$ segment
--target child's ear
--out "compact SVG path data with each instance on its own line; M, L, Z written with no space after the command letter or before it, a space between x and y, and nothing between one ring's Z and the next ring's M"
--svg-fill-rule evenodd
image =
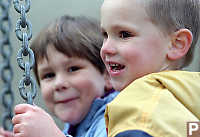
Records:
M190 30L186 29L181 29L177 31L172 34L171 45L168 52L167 56L169 60L176 60L181 58L185 56L189 50L193 39L193 36Z
M113 89L113 86L112 86L110 77L106 69L104 73L103 76L104 74L105 86L105 91L109 91Z

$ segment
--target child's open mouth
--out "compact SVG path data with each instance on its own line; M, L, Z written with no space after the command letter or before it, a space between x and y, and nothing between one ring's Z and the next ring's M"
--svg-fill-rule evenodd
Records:
M110 70L114 72L120 71L121 70L125 68L125 66L120 64L114 63L109 63Z

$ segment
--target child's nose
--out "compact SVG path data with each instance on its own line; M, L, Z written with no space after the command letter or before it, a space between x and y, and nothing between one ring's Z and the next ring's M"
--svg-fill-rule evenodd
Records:
M115 45L116 47L114 40L113 40L109 38L105 41L104 41L103 45L101 49L101 54L104 55L111 55L116 53L116 49Z
M64 76L57 76L54 84L55 84L55 90L58 91L62 91L66 89L67 89L68 85L68 81L67 83L66 77L65 79Z

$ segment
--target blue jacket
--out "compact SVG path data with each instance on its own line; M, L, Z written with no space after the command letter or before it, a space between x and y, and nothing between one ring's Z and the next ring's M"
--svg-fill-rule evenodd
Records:
M79 126L74 127L75 133L74 137L107 137L105 122L104 115L105 110L106 106L106 104L112 101L119 92L112 92L103 98L99 98L95 99L91 106L91 108L84 120L78 125ZM66 123L63 131L66 136L69 137L70 137L68 133L69 132L69 128L71 130L70 124Z

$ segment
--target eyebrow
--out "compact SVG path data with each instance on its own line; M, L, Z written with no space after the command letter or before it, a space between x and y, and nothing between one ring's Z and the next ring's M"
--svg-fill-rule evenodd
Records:
M113 24L111 28L114 29L123 29L136 30L136 28L132 23L131 25L125 24Z
M135 28L132 24L131 26L126 24L111 24L111 30L115 30L124 29L125 31L129 31L135 33L133 34L137 34L138 30L137 32L136 26ZM101 28L102 32L105 32L105 30L101 25Z
M70 64L73 64L76 60L79 61L79 59L81 59L81 58L78 58L78 57L76 58L76 57L71 57L69 59L66 60L64 60L61 62L63 66L70 65ZM51 70L51 65L49 65L47 60L47 64L44 65L42 65L42 67L38 67L38 72L39 72L39 70L43 72L43 71L48 71ZM78 60L77 59L78 59Z
M46 72L51 70L51 68L46 65L45 66L39 67L38 68L38 72L37 70L38 74L39 79L40 77L42 76L40 75Z

